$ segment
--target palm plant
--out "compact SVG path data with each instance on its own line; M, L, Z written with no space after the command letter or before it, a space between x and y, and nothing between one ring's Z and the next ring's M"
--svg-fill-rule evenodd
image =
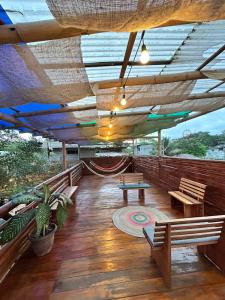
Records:
M26 191L17 194L11 199L13 203L18 204L28 204L32 202L37 203L36 207L31 209L24 212L19 213L12 217L3 228L0 234L0 245L3 245L12 240L30 223L32 219L35 219L36 225L36 230L33 235L37 238L43 237L47 235L49 231L49 226L51 218L51 207L57 203L56 218L58 227L61 227L64 223L67 217L67 206L73 202L62 193L51 193L47 185L43 185L42 191L35 189L30 189Z

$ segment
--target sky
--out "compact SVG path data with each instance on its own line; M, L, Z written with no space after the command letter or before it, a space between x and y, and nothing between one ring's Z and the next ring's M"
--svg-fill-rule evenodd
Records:
M225 108L219 110L191 120L180 124L175 127L168 129L162 131L162 135L167 137L174 138L178 138L183 137L188 131L188 135L189 134L201 131L206 131L212 134L216 134L221 133L224 129L225 131Z

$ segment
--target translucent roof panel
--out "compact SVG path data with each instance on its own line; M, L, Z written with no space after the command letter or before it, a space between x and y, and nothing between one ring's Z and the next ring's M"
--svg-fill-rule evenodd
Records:
M1 0L1 4L4 9L14 24L19 23L31 22L45 20L53 19L53 17L47 5L45 0Z

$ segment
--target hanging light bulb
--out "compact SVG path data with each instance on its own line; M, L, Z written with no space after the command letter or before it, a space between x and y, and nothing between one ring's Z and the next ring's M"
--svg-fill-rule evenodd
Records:
M140 62L143 64L147 64L149 61L149 52L145 44L143 43L145 42L143 42L141 50Z
M109 138L110 137L106 136L106 140L109 140Z
M121 105L124 106L128 103L127 102L125 96L124 94L121 100Z
M123 87L123 95L120 103L123 107L124 106L127 104L125 93L125 84Z
M113 126L113 125L110 121L109 126L110 130Z
M109 131L108 130L107 135L110 135L112 133Z

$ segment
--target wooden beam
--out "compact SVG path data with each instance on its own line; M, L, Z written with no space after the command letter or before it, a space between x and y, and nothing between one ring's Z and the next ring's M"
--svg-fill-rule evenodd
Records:
M113 66L123 66L124 62L125 61L116 61L112 62L104 62L86 63L84 64L86 68L104 67ZM152 60L145 64L145 66L148 65L166 65L170 64L172 60ZM128 61L127 64L127 66L144 66L138 61ZM71 68L71 64L68 64L68 68L70 66ZM121 77L122 69L121 71L120 75ZM54 64L51 65L54 66ZM65 66L65 64L62 65Z
M162 152L161 137L161 130L158 130L158 141L157 148L158 156L161 156Z
M206 93L208 93L220 86L224 84L224 81L223 81L221 82L220 82L215 85L206 91Z
M119 76L121 79L124 78L124 77L128 63L129 62L133 47L136 39L137 33L138 32L131 32L129 36L129 38L123 62L120 74L120 76Z
M78 159L80 162L81 154L81 149L79 144L77 145L78 147Z
M147 84L161 84L174 82L192 80L204 79L208 79L209 78L200 71L192 71L190 72L186 72L169 74L165 75L158 75L152 76L138 77L128 78L127 83L126 81L126 86L144 85ZM107 89L115 87L120 87L121 85L121 80L120 80L114 79L116 80L108 80L92 83L97 85L99 89Z
M48 40L59 39L77 36L97 33L96 31L88 30L82 30L77 28L71 27L65 27L61 26L56 20L48 20L44 21L32 22L13 24L9 25L2 25L0 32L0 44L17 43L25 42L25 43Z
M221 47L207 59L195 70L199 71L201 70L206 66L218 56L224 51L225 51L225 45L224 45Z
M64 142L62 142L62 158L63 166L63 170L66 170L67 168L67 156L66 143Z
M82 30L78 28L71 26L62 26L55 20L47 20L43 21L31 22L22 23L7 25L1 25L0 36L0 44L10 44L8 43L14 44L24 42L26 43L33 42L49 40L66 38L83 35L87 35L92 34L99 33L98 31L86 30ZM169 21L157 27L162 27L173 26L183 24L189 24L192 22L174 21Z
M33 116L46 115L62 113L68 112L83 111L89 110L96 109L96 105L94 104L92 105L88 105L70 106L66 106L61 108L45 110L35 111L31 112L19 113L14 114L13 116L17 118L24 117L29 117Z
M0 113L0 120L7 121L5 122L11 123L15 125L16 126L11 129L18 129L20 127L24 127L29 129L34 132L38 132L42 135L48 135L48 132L46 131L42 131L44 130L37 129L33 127L28 124L21 121L17 119L13 116L2 113Z
M89 110L96 109L96 104L92 104L93 105L68 106L66 106L62 108L54 109L44 110L29 112L22 113L22 112L17 113L13 115L15 118L28 117L43 115L47 115L64 113L67 112L84 111ZM203 99L214 98L225 97L225 92L217 92L213 93L204 93L194 94L189 96L184 100L190 100ZM104 117L110 117L110 115L108 115ZM170 103L165 103L168 104Z

